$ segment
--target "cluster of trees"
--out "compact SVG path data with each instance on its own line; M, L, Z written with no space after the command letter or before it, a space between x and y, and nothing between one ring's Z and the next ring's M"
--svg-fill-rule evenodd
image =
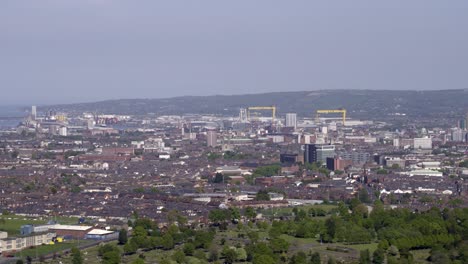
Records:
M322 263L323 259L318 253L290 252L290 243L284 235L300 238L311 238L324 243L364 244L378 241L378 248L372 253L368 250L363 250L360 255L359 263L365 264L396 263L413 263L414 259L410 250L423 249L431 249L429 260L434 263L468 263L468 209L442 209L434 208L425 212L413 212L407 209L397 209L385 210L381 201L375 201L372 212L357 198L344 203L339 203L336 209L327 212L323 208L293 209L293 217L279 220L265 221L255 221L256 211L251 208L240 210L236 208L212 210L208 215L212 225L207 228L197 230L186 225L186 219L175 213L168 217L169 222L173 224L161 231L153 220L138 218L132 223L133 233L130 239L125 230L120 231L119 238L120 247L109 244L100 247L98 252L105 264L119 263L122 255L132 255L155 249L170 251L159 263L196 263L217 262L230 263L248 261L254 264L275 263L305 264L314 263ZM231 228L237 232L238 237L228 242L222 232ZM72 252L73 259L78 259L72 263L80 264L80 253ZM135 264L144 263L144 257L141 253ZM327 263L335 263L334 259L326 257ZM247 219L247 225L240 220ZM316 218L325 215L329 217Z
M410 250L423 249L444 248L451 256L451 260L459 260L466 257L462 252L467 249L465 245L468 238L468 209L446 209L442 210L435 208L425 212L415 213L407 209L401 209L385 210L380 201L375 202L372 212L368 213L368 208L357 199L353 199L347 204L339 203L336 213L325 220L313 218L312 214L302 210L296 210L294 219L289 220L273 221L269 232L270 238L276 238L283 234L301 238L318 238L321 242L328 243L362 244L380 241L379 248L373 256L365 257L366 252L362 253L363 259L367 259L373 263L382 263L380 259L389 259L395 263L411 260ZM443 253L438 249L436 257L440 257ZM362 263L371 263L363 260Z
M146 251L155 249L170 250L174 249L176 245L183 245L182 249L175 252L173 257L179 260L182 259L181 254L185 257L187 255L195 255L199 249L207 250L211 246L215 233L213 230L195 230L184 225L179 226L175 224L173 224L164 231L160 230L155 222L146 218L137 218L133 224L133 233L131 238L129 239L125 230L121 230L119 234L119 244L123 246L123 255L132 255L137 253L141 250ZM105 252L114 250L105 250L100 248L100 254L103 258L104 262L106 258ZM145 258L141 255L136 261L140 262ZM105 247L111 247L114 249L119 247L105 245ZM105 262L110 264L115 262ZM177 262L181 264L185 262Z
M217 226L220 226L220 230L221 229L225 230L227 228L227 224L229 224L229 222L236 223L242 218L241 213L239 209L237 208L232 207L228 209L215 209L210 211L209 216L208 216L210 221ZM253 208L249 207L243 210L243 216L247 219L253 220L257 215L257 212Z
M319 162L315 162L313 163L306 163L305 165L305 169L306 169L313 172L317 172L327 176L329 176L331 171L327 169L326 165Z
M461 167L468 168L468 160L465 160L459 163L459 167Z
M277 164L272 165L262 166L261 166L257 168L253 171L253 177L267 177L272 176L279 175L279 174L281 170L281 166Z

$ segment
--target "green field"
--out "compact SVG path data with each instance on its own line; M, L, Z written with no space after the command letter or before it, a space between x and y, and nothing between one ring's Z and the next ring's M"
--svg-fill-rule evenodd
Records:
M45 220L41 220L38 218L29 218L20 216L10 215L2 216L4 215L0 216L0 230L8 232L8 236L12 236L20 234L20 229L22 225L32 224L34 225L38 225L47 223L47 221Z
M15 236L20 234L20 230L21 226L29 224L36 225L46 224L50 220L55 220L63 224L76 224L78 220L77 218L65 217L56 217L52 218L36 217L29 217L14 215L0 215L0 231L7 231L9 236Z
M54 252L58 252L63 250L72 248L73 247L78 245L78 242L65 242L61 243L58 243L54 245L43 245L32 248L25 249L15 254L17 255L15 256L22 257L30 256L35 258L36 256L38 257L42 255L46 255Z

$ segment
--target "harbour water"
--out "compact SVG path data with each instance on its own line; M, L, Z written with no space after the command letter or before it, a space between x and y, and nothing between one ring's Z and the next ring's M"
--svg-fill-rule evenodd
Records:
M0 106L0 130L11 129L17 127L20 122L28 115L28 113L25 109L25 107L19 106Z

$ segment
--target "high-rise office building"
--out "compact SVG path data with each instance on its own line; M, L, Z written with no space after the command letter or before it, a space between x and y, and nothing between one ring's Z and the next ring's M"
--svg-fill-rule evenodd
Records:
M466 130L467 128L467 120L463 119L460 119L458 125L459 128L463 130Z
M297 114L295 113L287 113L286 115L285 126L288 127L294 127L295 130L297 126Z
M211 147L215 147L217 144L217 132L212 130L211 130L207 132L207 146Z
M451 139L452 141L461 142L465 141L465 132L460 128L454 128L456 129L452 129L451 134Z
M247 113L247 109L245 108L241 108L239 114L239 122L244 123L246 123L248 120Z
M36 106L32 106L31 111L31 116L34 121L37 117L37 110Z
M311 144L307 144L305 145L304 158L304 162L306 163L310 163L319 162L323 164L325 163L327 158L331 158L335 157L336 153L335 152L335 146L333 145L327 145Z

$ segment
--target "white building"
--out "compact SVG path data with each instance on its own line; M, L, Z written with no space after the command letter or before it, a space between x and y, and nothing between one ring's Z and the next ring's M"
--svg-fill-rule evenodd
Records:
M293 127L295 130L297 126L297 114L295 113L287 113L286 115L285 126L288 127Z
M414 138L414 149L432 149L432 139L427 137L423 138Z
M60 127L59 130L59 135L62 136L66 136L68 135L68 131L67 127L63 126L64 127Z
M31 111L31 116L33 120L36 120L37 116L37 108L36 106L32 106Z
M56 238L56 233L52 232L45 233L35 234L34 235L22 237L12 238L7 238L4 234L0 235L0 253L7 252L12 252L17 251L34 246L38 246L44 244L50 244L55 236Z

